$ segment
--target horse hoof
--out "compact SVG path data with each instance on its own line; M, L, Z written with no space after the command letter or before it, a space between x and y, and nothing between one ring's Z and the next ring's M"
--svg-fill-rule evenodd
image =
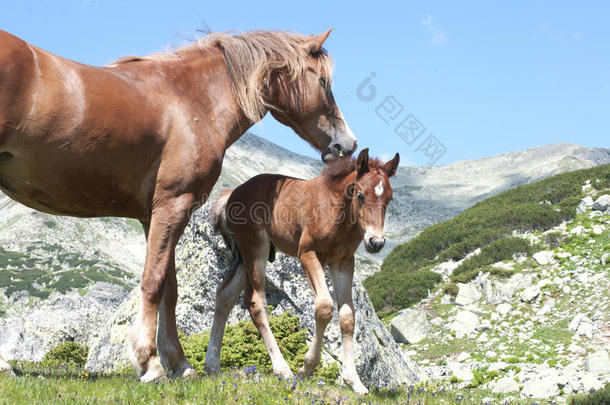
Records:
M284 379L294 379L294 375L290 369L289 368L287 369L282 369L275 373L276 374L280 377Z
M355 393L361 396L366 395L369 393L368 389L364 386L358 377L355 378L351 377L343 377L344 382L352 388Z
M367 395L369 392L367 388L362 384L361 383L359 384L355 384L352 388L356 394L360 395L361 396Z
M175 367L173 373L171 374L171 378L190 377L197 377L198 375L189 362L185 359L183 359L178 366Z
M188 368L182 373L182 377L189 378L196 378L199 376L196 370L192 368Z
M158 357L152 357L149 361L147 371L140 377L140 381L146 383L156 381L161 379L166 376L165 370L164 370Z
M188 368L179 370L173 372L171 376L173 378L194 378L198 377L198 374L196 370L191 367Z
M310 372L306 371L304 367L301 367L298 372L297 375L302 378L305 378L310 377L313 375L313 371Z
M219 365L218 367L212 367L204 366L204 370L206 374L211 376L220 374L221 369L220 369Z

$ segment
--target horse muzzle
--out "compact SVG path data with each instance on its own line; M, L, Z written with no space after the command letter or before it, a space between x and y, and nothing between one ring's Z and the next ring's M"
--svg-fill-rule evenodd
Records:
M386 242L386 237L372 236L365 235L364 243L366 251L369 253L376 253L378 252L384 247Z
M341 143L337 142L332 143L322 154L322 159L325 164L336 159L349 158L357 148L357 141L354 140L349 146L342 145Z

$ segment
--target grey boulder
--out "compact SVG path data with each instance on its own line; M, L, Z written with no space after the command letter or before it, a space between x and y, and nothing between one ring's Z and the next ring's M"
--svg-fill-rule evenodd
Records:
M400 343L408 343L412 344L417 343L426 338L430 327L425 312L418 310L410 309L406 309L401 311L390 321L390 331L395 340Z

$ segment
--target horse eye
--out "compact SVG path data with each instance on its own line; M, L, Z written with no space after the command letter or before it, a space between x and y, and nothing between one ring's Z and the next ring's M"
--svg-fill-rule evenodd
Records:
M358 200L361 202L365 201L364 200L364 195L362 193L358 192L357 195Z
M325 77L321 77L320 76L319 81L322 86L326 88L328 83L327 79Z

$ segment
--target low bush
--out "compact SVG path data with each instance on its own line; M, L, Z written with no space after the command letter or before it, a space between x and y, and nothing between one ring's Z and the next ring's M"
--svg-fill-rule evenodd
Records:
M443 287L443 294L448 294L454 297L458 295L459 291L459 287L453 282L447 282Z
M579 394L574 396L569 399L567 403L574 405L591 405L610 404L610 383L607 383L604 388L593 393L587 394Z
M517 253L531 254L532 248L528 240L521 238L510 237L497 240L482 248L480 254L471 257L463 261L452 273L452 281L457 282L468 282L477 275L482 267L490 265L499 261L510 259ZM466 280L459 280L455 277L465 273L470 273ZM474 272L474 277L471 276Z
M390 278L380 279L381 283L368 283L367 290L372 302L381 318L391 313L395 308L408 306L417 302L427 297L429 293L442 278L440 274L427 270L419 270L412 273L407 272L395 274ZM399 290L392 288L392 286L400 286Z
M242 321L233 326L227 326L220 355L221 367L228 369L236 368L249 370L249 372L272 372L272 367L269 355L257 329L251 321ZM283 355L294 373L303 365L304 356L308 348L307 339L307 331L301 328L299 318L288 311L279 316L271 316L269 320L271 329ZM181 334L180 338L186 356L191 364L200 375L204 375L204 367L210 331L206 330L198 334L187 336ZM316 378L323 378L327 381L333 382L339 375L339 368L337 364L318 367L315 374Z
M75 342L70 341L61 343L46 353L41 363L44 366L53 366L62 365L83 368L86 362L89 350L87 346L79 344Z
M541 237L542 242L551 248L555 248L559 246L560 246L564 239L564 238L563 234L559 231L554 231L556 232L551 232L543 234Z

